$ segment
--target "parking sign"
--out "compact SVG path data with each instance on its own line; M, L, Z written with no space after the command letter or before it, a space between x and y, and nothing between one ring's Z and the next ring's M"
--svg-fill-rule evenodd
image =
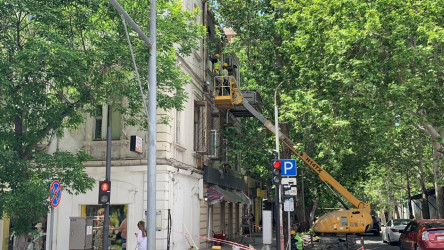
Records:
M281 171L281 176L297 176L297 171L296 160L294 159L286 159L284 160L280 160L282 164Z

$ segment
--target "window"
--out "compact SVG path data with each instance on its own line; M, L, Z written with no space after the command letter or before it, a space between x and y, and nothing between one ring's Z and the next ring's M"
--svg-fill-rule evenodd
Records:
M182 127L181 129L182 123L182 112L176 110L175 121L175 143L179 145L181 145L182 141Z
M121 135L122 126L121 125L121 115L119 111L115 109L108 105L99 105L97 107L95 119L95 124L94 122L95 127L93 131L94 135L93 136L94 140L107 140L108 116L109 118L109 123L112 129L112 136L111 136L113 140L119 140Z
M94 139L99 140L97 139L102 139L102 128L103 114L103 110L102 106L97 106L96 109L97 115L95 118L95 124L94 135ZM106 134L105 137L106 139Z
M348 225L347 221L347 217L341 217L341 225L343 226L347 226Z
M208 155L208 157L213 158L218 158L219 144L219 139L218 135L217 130L210 130L210 145Z
M208 153L208 146L210 138L209 132L211 117L210 109L208 103L204 101L196 101L194 107L194 151L200 153Z
M120 249L125 242L120 233L127 230L127 226L125 220L127 220L127 213L128 205L110 205L109 212L110 216L109 221L109 226L116 229L109 231L110 243L110 249ZM93 245L94 249L101 249L103 240L102 235L103 227L104 213L105 209L100 205L82 205L82 217L87 217L94 216L93 227Z

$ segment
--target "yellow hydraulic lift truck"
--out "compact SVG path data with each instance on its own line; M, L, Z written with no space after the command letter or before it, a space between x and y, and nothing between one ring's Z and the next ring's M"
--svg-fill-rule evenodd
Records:
M296 151L296 144L285 135L279 131L279 140L316 172L321 180L341 194L346 199L356 208L348 209L344 203L339 199L346 209L330 212L320 217L313 225L313 231L320 235L346 235L346 243L347 249L356 249L356 234L370 232L373 224L372 221L370 205L359 200L346 189L318 164L304 152L300 153ZM261 121L268 130L274 134L275 134L275 126L269 121L259 112L249 104L247 100L242 98L240 91L236 89L237 100L227 100L226 103L238 104L242 103L245 108L256 118ZM216 96L216 102L222 103L222 99L217 100L223 97ZM228 104L222 108L223 109L230 109Z

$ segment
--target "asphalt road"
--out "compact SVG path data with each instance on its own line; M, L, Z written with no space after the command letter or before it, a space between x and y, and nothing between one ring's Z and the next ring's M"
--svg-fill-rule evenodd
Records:
M367 250L392 250L399 249L398 245L392 246L388 245L387 243L383 243L382 241L382 237L380 236L374 236L371 234L362 234L361 236L357 236L357 250L361 250L362 248L360 237L362 236L364 241L364 249ZM259 237L253 242L249 242L254 248L258 250L264 249L266 248L263 248L262 240L259 234ZM231 250L233 249L231 245L227 244L226 243L223 247L222 245L222 250ZM315 250L325 249L325 248L319 248L315 246L313 247L304 247L304 249L317 249ZM276 250L276 246L274 241L271 247L271 250ZM329 247L331 248L326 248L328 249L336 249L341 250L346 248L335 248ZM213 248L209 247L207 248L200 249L203 250L209 250Z
M363 237L364 241L364 249L367 250L390 250L399 249L399 246L396 245L392 246L388 245L390 244L384 243L382 241L382 236L374 236L370 234L363 234L362 237ZM360 243L360 238L361 236L358 236L358 238L357 242L359 247L363 246Z

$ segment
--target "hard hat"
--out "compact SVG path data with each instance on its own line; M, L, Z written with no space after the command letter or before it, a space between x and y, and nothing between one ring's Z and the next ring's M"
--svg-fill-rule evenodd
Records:
M229 65L226 63L224 63L223 66L226 67Z
M291 230L291 235L292 235L296 234L295 230Z
M220 67L219 66L215 66L215 69L220 69Z
M215 54L215 57L218 58L221 56L219 54Z

